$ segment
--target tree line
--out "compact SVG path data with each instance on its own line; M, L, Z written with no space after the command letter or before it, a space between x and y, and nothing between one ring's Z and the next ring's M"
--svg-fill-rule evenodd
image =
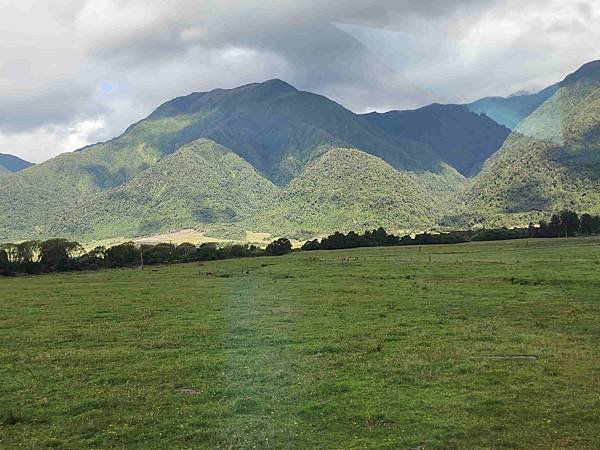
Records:
M128 242L108 248L98 247L86 252L79 243L61 239L53 239L45 241L27 241L15 244L0 244L0 275L31 274L85 270L95 270L106 268L139 267L139 266L217 260L234 258L283 255L292 251L292 244L287 238L280 238L269 244L263 249L253 245L235 244L220 246L214 243L207 243L197 246L190 243L179 244L161 243L155 245L143 244L137 246L132 242Z
M571 210L566 210L552 215L550 221L541 220L538 224L530 223L528 227L522 228L508 228L504 227L487 229L454 231L446 233L421 233L414 236L406 235L402 237L387 233L382 227L362 234L358 234L352 231L346 234L337 232L320 240L316 239L306 242L301 249L306 251L315 250L326 250L365 247L441 244L463 243L471 241L487 241L534 238L546 238L567 237L579 235L593 235L600 234L600 216L593 216L589 214L579 215Z
M292 244L287 238L280 238L270 243L263 249L254 245L242 244L218 245L214 243L207 243L197 246L190 243L175 244L163 243L154 245L144 244L137 246L131 241L108 248L98 247L86 252L80 244L65 239L35 240L0 245L0 275L33 274L82 270L94 270L106 268L135 267L149 265L208 261L235 258L283 255L292 252ZM572 211L566 210L552 216L548 222L543 220L536 224L531 223L527 228L501 228L455 231L444 233L422 233L414 236L406 235L402 237L387 233L383 227L361 234L351 231L346 234L337 232L325 238L308 241L301 247L301 251L345 249L363 247L462 243L472 241L486 241L533 238L549 238L600 234L600 217L587 214L579 215Z

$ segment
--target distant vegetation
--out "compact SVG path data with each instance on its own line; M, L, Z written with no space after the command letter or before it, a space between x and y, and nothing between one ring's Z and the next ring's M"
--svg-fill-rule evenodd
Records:
M283 255L292 252L292 243L286 238L279 238L262 249L254 245L242 244L234 244L219 246L214 243L205 243L199 246L188 243L178 245L163 243L154 245L144 244L136 246L132 241L108 248L98 246L87 253L79 243L63 239L53 239L46 241L26 241L21 243L0 245L0 275L12 275L24 273L35 274L82 270L96 270L104 268L135 267L147 265L182 263L250 257ZM526 228L503 228L457 231L436 234L422 233L414 236L406 235L402 237L387 233L383 227L360 234L352 231L346 234L337 232L320 240L316 239L308 241L301 247L301 251L346 249L364 247L442 244L462 243L472 241L488 241L533 238L550 238L600 234L600 217L583 214L580 218L576 212L566 210L552 216L549 222L542 221L537 225L531 224Z
M512 216L538 215L542 212L568 209L600 213L600 61L589 68L585 66L580 73L570 75L557 91L529 116L522 121L500 150L488 160L465 195L469 211L476 211L489 222L507 220Z
M409 235L400 237L387 233L382 227L372 231L367 231L362 235L352 232L345 234L337 232L320 240L312 240L307 242L302 246L302 250L327 250L366 247L410 245L446 244L461 243L472 241L486 241L537 238L544 238L567 237L579 235L593 235L600 234L600 216L592 216L588 214L584 214L580 217L574 212L566 210L552 216L549 222L543 221L536 225L532 223L528 228L499 228L476 230L457 231L435 234L427 233L417 234L413 237Z

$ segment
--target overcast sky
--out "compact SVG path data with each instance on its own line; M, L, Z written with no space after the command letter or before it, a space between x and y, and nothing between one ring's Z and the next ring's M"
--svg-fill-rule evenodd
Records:
M600 1L594 0L221 0L0 0L0 153L12 153L35 162L120 134L128 125L149 114L156 106L175 96L280 77L301 89L323 94L357 112L412 108L433 102L452 103L468 102L487 95L508 95L517 91L539 89L559 80L583 64L600 57Z

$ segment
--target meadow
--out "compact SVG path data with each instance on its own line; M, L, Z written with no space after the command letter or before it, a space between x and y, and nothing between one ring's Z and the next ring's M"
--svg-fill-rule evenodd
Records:
M306 252L279 257L249 258L148 268L0 278L0 447L5 448L452 448L600 449L600 238L568 238Z

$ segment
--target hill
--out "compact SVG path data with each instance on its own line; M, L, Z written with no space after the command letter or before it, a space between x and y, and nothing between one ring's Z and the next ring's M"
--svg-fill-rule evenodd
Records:
M266 210L256 220L254 225L275 233L283 233L292 237L307 238L317 234L330 233L336 231L363 230L383 226L390 230L423 229L435 223L431 211L437 207L435 200L419 183L414 175L400 172L381 159L354 149L335 148L329 151L306 167L302 174L281 190Z
M75 235L90 238L98 238L118 236L141 236L152 233L189 228L202 224L209 226L215 224L231 225L251 216L263 207L276 193L277 187L262 176L247 162L231 151L211 141L201 139L185 145L120 186L98 195L92 203L82 206L74 221L73 231Z
M18 172L32 166L34 164L13 155L0 153L0 173L5 172L12 172L10 173Z
M465 176L469 177L477 173L485 160L499 149L511 131L504 126L500 125L483 114L475 114L466 107L461 105L446 105L434 104L416 110L404 111L392 111L385 113L372 113L364 115L365 118L385 131L390 135L423 143L430 147L436 154L438 158L456 169Z
M553 96L524 120L507 140L503 147L487 162L468 194L468 202L477 210L493 216L534 216L541 211L554 211L565 208L596 213L600 211L600 60L589 64L567 77Z
M516 129L521 122L523 120L557 92L560 87L560 83L557 83L533 94L515 95L508 97L486 97L466 105L469 110L478 114L485 114L498 123L504 125L512 130Z

